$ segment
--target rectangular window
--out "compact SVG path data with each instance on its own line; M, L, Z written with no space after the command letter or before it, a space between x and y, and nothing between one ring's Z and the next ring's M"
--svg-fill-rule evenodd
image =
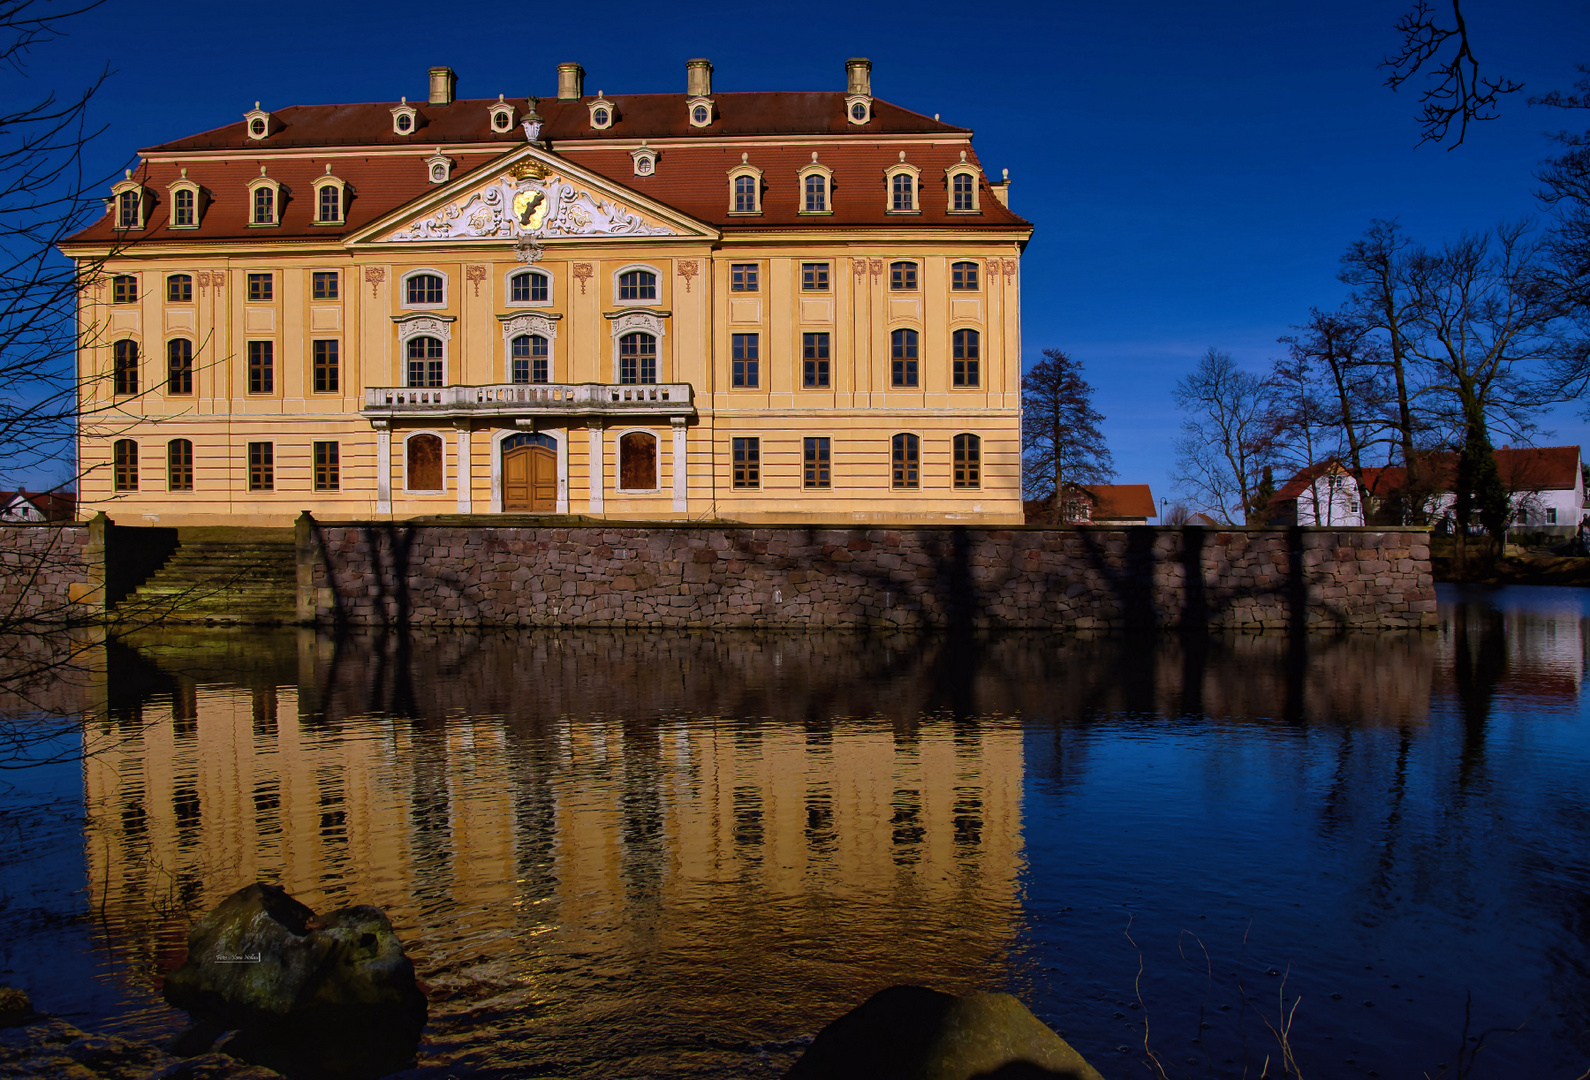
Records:
M732 442L733 468L733 488L759 488L760 460L759 437L733 437Z
M891 264L891 289L899 291L913 291L917 289L917 267L915 263L907 262L897 262Z
M826 437L805 437L803 441L803 467L804 475L803 486L808 489L829 489L831 485L830 452L830 439Z
M191 275L181 274L174 274L167 277L167 303L191 303L193 299L193 280Z
M731 291L738 292L758 292L758 263L744 263L742 264L732 264L730 277Z
M265 302L273 300L273 275L269 273L248 273L247 278L247 300L251 302Z
M124 439L115 441L113 448L113 479L114 489L118 491L138 491L138 448L135 441Z
M1546 509L1545 513L1546 517L1546 524L1553 525L1558 524L1558 513L1557 508L1552 507Z
M273 444L269 442L248 442L247 447L249 475L249 490L260 491L274 489L274 463Z
M810 213L826 212L826 178L817 174L811 174L806 177L805 184L805 210Z
M802 291L829 291L829 263L802 263Z
M193 445L191 441L183 439L174 439L167 443L168 457L168 489L172 491L188 491L193 489Z
M115 275L113 279L113 303L120 304L134 303L137 299L137 278L131 275Z
M827 332L803 334L803 386L809 388L827 388L830 384L829 345L830 336Z
M113 390L116 395L129 395L138 393L138 347L136 342L130 339L124 339L113 343Z
M952 385L956 387L977 387L980 382L980 341L978 332L974 330L959 330L954 332L952 339Z
M953 442L953 469L954 473L953 486L957 488L976 488L980 486L980 438L976 435L967 433L955 435Z
M962 261L952 264L951 284L952 290L978 290L978 263Z
M275 190L268 186L262 186L255 189L253 206L254 210L253 223L267 225L275 223Z
M974 211L974 178L965 172L954 175L953 182L953 208L958 211Z
M175 395L185 395L193 393L192 362L192 347L189 339L175 338L167 343L168 358L167 393Z
M274 392L273 341L248 341L247 346L248 380L248 392L255 394L268 394Z
M913 179L908 173L898 173L893 177L892 192L892 210L897 211L910 211L914 209L914 190Z
M319 220L323 223L334 223L341 220L341 196L340 187L332 182L321 187L319 205Z
M339 274L335 272L313 272L312 277L312 298L316 300L334 300L339 298Z
M892 332L891 382L894 387L914 387L918 385L918 333L913 330L897 330Z
M732 339L732 386L739 388L756 388L759 384L759 334L733 334Z
M335 393L339 391L339 358L340 346L338 340L316 340L312 342L313 352L313 390L317 393Z
M195 193L190 189L183 188L174 192L172 225L176 226L189 227L196 225L195 214Z
M318 491L336 491L340 489L340 445L334 441L318 441L313 443L314 489Z

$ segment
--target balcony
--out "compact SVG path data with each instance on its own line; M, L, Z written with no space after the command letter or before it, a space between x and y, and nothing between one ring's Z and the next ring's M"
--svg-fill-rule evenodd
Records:
M537 416L694 416L692 384L645 384L641 385L584 383L580 384L497 384L473 386L461 385L435 388L367 387L362 415L369 419L418 418L473 418Z

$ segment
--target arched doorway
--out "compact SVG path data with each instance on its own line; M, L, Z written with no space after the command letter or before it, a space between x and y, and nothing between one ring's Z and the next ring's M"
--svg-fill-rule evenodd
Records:
M501 444L503 488L503 512L553 513L557 509L557 457L555 440L543 433L520 433L504 439Z

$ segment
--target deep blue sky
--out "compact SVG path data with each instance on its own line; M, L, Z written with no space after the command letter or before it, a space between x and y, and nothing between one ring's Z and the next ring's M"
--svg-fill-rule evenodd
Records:
M869 6L633 4L412 5L368 2L210 5L174 19L175 9L111 0L65 39L37 51L31 70L36 84L69 90L106 62L116 69L99 111L110 128L95 153L107 173L136 149L235 121L251 106L424 98L429 65L454 66L461 96L554 96L556 63L581 61L590 89L629 93L683 90L685 59L705 55L715 64L714 87L723 91L843 89L846 57L871 57L875 95L975 130L979 156L992 175L1010 169L1012 207L1037 226L1024 263L1024 345L1028 364L1047 346L1069 350L1095 384L1122 482L1151 482L1156 496L1168 495L1177 416L1169 390L1211 344L1258 370L1280 351L1274 340L1315 306L1335 306L1343 292L1335 277L1338 254L1376 217L1398 217L1413 236L1432 242L1534 212L1532 168L1552 148L1544 134L1571 118L1524 104L1525 95L1573 84L1575 63L1590 62L1590 5L1564 0L1531 4L1465 0L1465 12L1481 64L1528 85L1455 151L1416 145L1416 93L1386 90L1377 62L1397 44L1392 26L1410 0L1337 0L1309 3L922 3ZM1570 407L1548 421L1558 443L1590 443L1590 429Z

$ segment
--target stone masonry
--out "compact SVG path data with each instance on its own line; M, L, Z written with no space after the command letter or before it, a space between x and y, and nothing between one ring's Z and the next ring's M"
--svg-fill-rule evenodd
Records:
M306 516L299 521L299 620L325 623L598 627L941 627L1081 629L1192 626L1233 629L1433 627L1436 607L1427 531L1416 529L945 528L866 529L661 525L505 526L470 524L316 522Z
M80 524L8 524L0 528L0 621L13 628L24 629L33 624L74 622L98 611L99 588L95 565L97 551L91 551L90 527Z

